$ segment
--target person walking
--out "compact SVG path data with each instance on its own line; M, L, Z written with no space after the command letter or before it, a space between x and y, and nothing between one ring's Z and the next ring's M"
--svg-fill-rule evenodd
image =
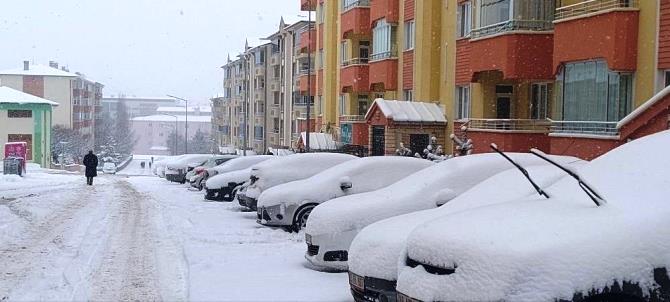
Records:
M85 175L87 179L87 184L92 186L93 182L93 178L97 176L98 157L94 154L92 150L89 150L88 154L84 157L83 163L86 167L85 171Z

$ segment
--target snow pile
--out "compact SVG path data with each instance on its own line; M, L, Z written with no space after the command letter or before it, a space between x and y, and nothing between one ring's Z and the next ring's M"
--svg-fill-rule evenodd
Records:
M498 154L488 153L454 158L440 163L411 175L385 188L376 191L334 199L314 209L310 216L310 220L307 227L307 233L314 235L329 233L339 233L360 229L374 222L390 217L421 210L435 208L438 201L443 203L449 200L439 200L440 197L454 197L466 191L487 178L499 172L512 168L511 164ZM544 165L546 162L531 154L509 153L508 155L520 164L525 166ZM571 157L552 157L561 162L572 162L578 159ZM451 192L444 192L447 188ZM376 175L385 175L381 173Z
M291 182L273 187L265 191L260 196L258 204L266 207L281 204L288 205L309 202L321 203L345 195L353 195L382 188L399 180L413 173L433 165L430 161L407 157L368 157L348 161L333 167L306 179ZM344 182L351 183L352 187L343 191L340 186Z
M666 155L670 146L670 131L665 131L626 144L598 158L578 170L581 176L607 200L607 204L597 207L580 188L574 179L566 177L546 190L552 198L546 199L535 196L436 219L415 229L407 240L407 256L417 261L443 267L457 266L456 273L449 275L430 275L419 267L413 268L403 267L398 279L398 290L420 300L475 300L550 301L556 299L572 299L574 292L584 292L610 285L616 280L639 283L644 289L654 285L653 268L670 266L670 229L668 197L670 193L670 158Z
M245 193L247 197L254 198L258 198L262 191L275 186L281 184L310 177L329 168L342 163L346 161L356 159L357 157L345 154L329 153L305 153L303 154L295 154L282 157L275 160L262 162L252 167L251 176L258 178L258 180L248 187Z
M390 280L397 280L397 262L405 246L406 240L411 231L419 225L432 219L450 214L477 208L493 204L502 203L518 199L519 197L537 195L536 191L517 169L512 167L483 181L439 208L415 212L386 219L372 224L364 228L352 242L349 251L349 269L356 274ZM540 187L549 186L565 176L563 172L553 166L545 165L536 165L525 168ZM585 162L580 161L572 165L581 165ZM313 214L309 219L313 219Z

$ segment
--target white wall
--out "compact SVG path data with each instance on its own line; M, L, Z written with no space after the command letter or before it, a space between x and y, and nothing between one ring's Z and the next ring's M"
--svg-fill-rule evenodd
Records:
M0 110L0 158L4 158L4 146L8 139L8 134L27 134L34 135L34 124L33 119L36 117L30 118L16 118L8 119L8 110Z
M69 128L73 128L72 105L72 78L54 77L44 77L44 98L59 103L59 106L53 107L53 125L63 125Z

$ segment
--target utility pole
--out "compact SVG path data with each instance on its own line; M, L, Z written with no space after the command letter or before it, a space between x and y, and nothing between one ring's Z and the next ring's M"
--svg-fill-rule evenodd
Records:
M178 97L170 95L166 95L169 97L179 100L184 101L186 106L185 107L185 154L188 154L188 100Z

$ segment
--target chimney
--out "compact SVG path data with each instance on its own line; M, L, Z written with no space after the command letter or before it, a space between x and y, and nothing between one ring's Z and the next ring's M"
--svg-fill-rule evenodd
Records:
M49 66L53 68L58 69L59 67L57 62L53 61L49 61Z
M23 66L25 71L29 70L29 65L30 65L29 61L25 60L27 61L23 61Z

